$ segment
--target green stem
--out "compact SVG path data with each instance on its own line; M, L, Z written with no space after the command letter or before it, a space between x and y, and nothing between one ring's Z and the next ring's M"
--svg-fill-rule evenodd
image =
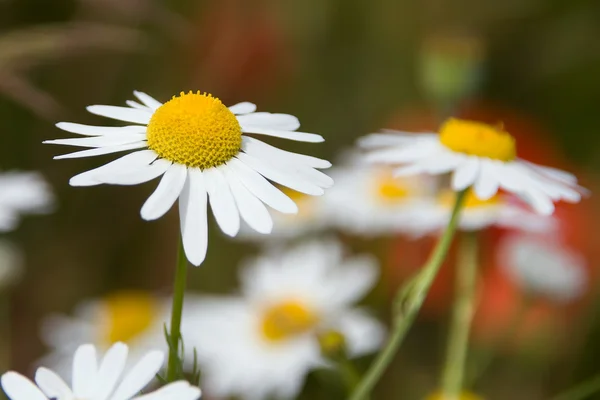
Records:
M349 400L362 400L366 399L393 359L408 330L412 324L426 296L428 291L446 256L458 224L460 211L464 202L466 190L462 190L457 196L448 225L422 270L397 292L394 301L394 320L392 332L385 346L381 351L351 396Z
M338 371L344 382L346 386L349 394L351 393L358 384L360 380L360 375L352 362L346 358L344 358L337 361Z
M458 399L463 388L469 335L470 329L475 307L475 294L477 271L477 259L478 255L477 236L475 232L464 233L461 239L456 269L455 298L445 364L442 377L442 392L445 399Z
M573 388L567 391L552 398L551 400L582 400L586 399L590 396L596 392L600 391L600 374L598 374L588 380L584 381Z
M175 276L174 289L172 307L171 320L169 336L170 340L169 347L169 354L167 376L167 382L173 382L179 378L182 363L179 357L179 353L181 338L181 325L185 288L186 290L187 264L187 260L183 246L182 239L180 238Z

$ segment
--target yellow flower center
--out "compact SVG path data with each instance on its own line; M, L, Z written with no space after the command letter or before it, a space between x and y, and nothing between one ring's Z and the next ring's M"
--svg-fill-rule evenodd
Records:
M391 172L387 172L377 177L375 183L375 192L376 198L386 203L395 203L403 201L409 196L410 192L401 180L392 176Z
M446 396L442 393L440 392L436 392L427 397L426 400L483 400L483 398L473 393L465 391L462 391L458 396L452 397Z
M242 132L236 116L218 99L210 95L190 92L186 94L182 93L164 104L155 111L147 127L147 141L148 147L156 152L160 157L176 163L198 168L203 170L221 165L233 158L240 151L242 139Z
M262 317L261 327L263 336L270 342L279 342L304 333L311 330L318 323L318 317L315 312L308 307L304 303L294 300L288 300L272 306L265 311Z
M497 195L494 196L487 200L481 200L474 194L472 190L468 190L467 194L464 201L463 206L466 209L473 209L492 206L499 205L497 204L501 203L501 198ZM438 197L438 202L443 205L449 208L452 208L455 202L456 197L457 193L452 191L448 190L442 192Z
M144 292L126 291L122 292L118 292L108 296L103 302L105 313L100 321L103 331L103 338L110 344L121 341L127 343L134 339L139 335L144 332L154 323L158 308L156 300Z
M440 139L441 143L453 151L475 156L499 160L506 162L516 159L516 146L514 138L500 126L493 126L478 122L451 118L444 123L440 130Z

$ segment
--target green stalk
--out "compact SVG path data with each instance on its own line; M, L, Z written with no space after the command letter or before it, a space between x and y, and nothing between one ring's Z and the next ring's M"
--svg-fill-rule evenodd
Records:
M475 307L475 295L478 255L477 234L473 232L463 234L456 269L455 298L445 364L442 377L442 392L445 399L459 399L463 387L470 329Z
M387 342L351 396L349 400L362 400L366 399L393 359L408 330L411 326L446 256L458 224L460 211L463 205L466 194L466 189L457 194L449 223L425 265L415 278L399 289L394 300L394 319L392 332Z
M600 391L600 374L596 375L588 380L581 383L569 390L552 398L551 400L582 400L590 398L591 395L599 391Z
M172 307L171 320L169 336L169 354L167 376L167 382L172 382L178 379L181 369L182 361L180 360L179 353L181 338L181 325L185 288L186 290L187 265L187 261L181 237L180 236L177 261L175 274L174 289Z

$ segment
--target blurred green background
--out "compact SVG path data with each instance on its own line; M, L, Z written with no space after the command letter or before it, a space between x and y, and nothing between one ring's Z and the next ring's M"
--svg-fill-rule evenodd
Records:
M23 372L45 352L39 337L40 318L54 311L68 312L80 301L122 288L138 288L169 294L178 233L176 210L156 222L148 223L139 218L139 209L156 184L129 187L107 186L70 188L68 178L111 159L106 157L53 161L51 157L69 150L40 144L45 139L67 137L53 125L64 120L92 124L107 123L85 112L86 104L123 104L137 88L163 101L185 89L211 92L228 104L252 100L263 110L292 113L301 119L304 131L321 133L327 141L320 145L285 143L285 148L334 160L339 151L352 145L358 136L388 126L423 129L447 114L461 112L498 121L515 120L536 128L530 133L552 148L552 154L578 172L585 170L590 180L600 167L600 2L592 0L506 0L501 2L464 0L395 1L391 0L315 0L293 1L257 0L78 0L0 0L0 166L4 169L39 170L53 185L59 202L56 214L26 219L18 231L6 235L24 249L27 271L10 295L13 367ZM600 322L591 302L581 324L591 327L577 332L550 355L534 358L509 353L497 362L480 386L489 399L542 399L600 370L599 353ZM423 319L412 332L393 367L373 397L377 399L417 399L434 386L443 350L447 314L435 319ZM236 265L241 258L259 251L257 247L224 238L212 223L208 258L202 267L190 271L190 288L210 292L224 292L236 289ZM326 399L332 394L318 389L318 377L312 375L304 398ZM389 283L369 300L384 318ZM531 145L527 150L533 158L548 150ZM377 251L382 244L372 241L357 247Z

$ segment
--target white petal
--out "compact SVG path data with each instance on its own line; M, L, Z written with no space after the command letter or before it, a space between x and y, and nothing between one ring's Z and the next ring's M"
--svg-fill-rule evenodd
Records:
M439 149L439 144L433 140L416 140L405 146L400 147L386 148L379 150L375 150L370 152L366 155L365 160L370 163L382 163L399 164L417 161L426 158L434 152Z
M154 98L143 92L138 91L134 91L134 95L146 106L154 110L158 109L163 104Z
M479 174L480 168L480 160L476 157L469 157L456 168L452 177L452 189L456 191L460 191L465 189L474 183L477 178Z
M152 113L145 110L136 109L127 107L100 105L94 105L86 107L90 113L109 118L128 122L132 122L140 124L147 125L151 119Z
M239 231L240 225L240 216L235 201L228 184L220 168L211 168L204 171L205 182L213 214L219 226L224 233L232 237L236 235Z
M542 192L534 188L531 188L523 192L518 193L514 193L520 197L534 208L534 210L540 214L545 215L551 215L554 211L555 208L552 199Z
M127 133L125 132L119 135L115 135L99 136L84 138L59 139L42 141L45 144L53 144L95 148L97 147L114 146L138 142L146 139L146 133Z
M248 225L259 233L268 234L272 231L273 223L270 214L261 201L248 191L238 178L236 173L229 165L224 165L221 169L225 175L241 216L248 224Z
M358 356L376 351L382 344L385 337L385 329L377 320L364 311L359 309L345 311L339 322L340 324L339 330L345 335L349 352L351 356Z
M181 193L179 203L180 220L183 245L187 258L193 265L198 266L204 261L206 255L208 242L207 211L207 194L202 171L196 168L188 168L188 177Z
M312 195L321 195L325 192L321 187L307 180L303 177L291 172L283 170L279 167L271 164L267 160L259 159L248 154L242 153L238 153L237 158L252 169L269 179L280 184L300 192Z
M573 174L566 171L551 167L544 166L540 165L524 160L519 159L518 161L526 164L537 171L542 173L546 175L551 178L561 181L565 183L573 184L573 185L577 183L577 177Z
M257 108L255 104L248 102L241 102L229 107L229 110L233 113L237 115L244 114L248 114L254 112Z
M333 187L334 183L333 179L324 173L311 167L306 166L284 165L287 170L296 172L300 176L304 178L308 181L313 182L322 188L328 188Z
M234 158L227 163L235 171L236 175L248 190L254 195L266 204L280 212L289 214L298 212L298 207L292 200L268 181L261 175L236 158Z
M141 142L136 142L122 145L106 147L90 149L53 157L57 160L62 159L88 157L89 157L120 152L128 150L137 149L147 147L146 141L139 141Z
M76 397L83 398L91 398L94 394L95 385L97 374L97 368L96 351L93 345L81 345L76 351L73 359L72 380L73 391Z
M68 399L74 396L68 385L54 372L44 367L41 367L36 371L35 380L40 389L50 398Z
M170 383L162 387L156 391L142 396L136 397L135 400L195 400L199 399L201 395L201 391L199 388L192 386L186 381L179 381Z
M496 174L495 165L493 161L481 160L481 166L480 170L479 175L474 185L474 191L478 198L482 200L487 200L494 196L497 192L499 187L499 181Z
M11 400L48 400L46 396L42 392L35 384L25 377L15 372L9 371L2 375L1 382L3 390Z
M127 100L126 103L128 106L137 109L149 111L149 108L135 101L131 100Z
M358 139L357 145L364 149L372 149L382 147L399 146L403 146L414 143L415 141L423 139L428 140L433 139L438 140L438 135L434 133L416 133L406 132L390 131L386 133L375 133L367 135Z
M238 116L239 125L248 126L260 127L288 131L294 131L300 127L300 123L297 117L287 114L260 112L256 112L250 114Z
M102 184L103 182L95 178L96 175L99 175L112 172L125 171L134 169L138 169L143 166L146 166L155 161L158 156L151 150L142 150L128 154L97 168L81 173L71 178L69 182L71 186L90 186Z
M331 167L331 163L329 161L306 155L291 152L283 150L265 143L255 138L248 136L242 136L242 148L244 152L255 156L258 158L266 158L289 163L296 163L303 164L315 168L325 169Z
M94 400L106 400L114 390L119 379L125 367L128 353L128 347L123 343L115 343L106 353L99 367L96 382L96 388L94 392Z
M119 171L95 174L95 178L102 183L120 185L135 185L147 182L154 179L163 174L169 169L172 164L171 162L164 159L159 159L147 166L142 166L137 169Z
M118 387L112 396L110 400L128 400L139 392L152 381L156 374L160 369L164 360L164 356L162 352L158 351L153 351L144 356L130 371Z
M60 122L55 126L65 131L82 135L89 136L117 135L124 133L146 133L147 127L135 125L130 126L118 127L93 126L74 123Z
M269 136L282 138L296 141L316 143L323 142L324 138L320 135L311 133L299 132L295 132L273 129L251 126L247 126L241 125L242 132L246 133L267 135Z
M147 200L144 204L141 210L141 215L144 220L154 220L163 216L173 205L179 196L186 181L187 175L187 167L179 164L172 164L164 174L157 188Z

